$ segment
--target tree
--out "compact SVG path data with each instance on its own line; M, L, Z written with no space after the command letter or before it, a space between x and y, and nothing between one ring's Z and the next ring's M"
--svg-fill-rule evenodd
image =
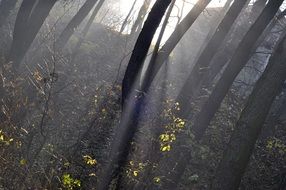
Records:
M165 187L171 187L171 189L175 189L178 183L186 168L192 159L192 153L185 145L185 141L190 138L188 134L184 133L182 133L177 137L177 141L178 145L177 144L173 151L176 151L172 154L173 156L169 159L168 160L168 165L171 165L172 171L165 175L171 180L166 181L163 185ZM259 13L262 11L263 7L261 5L257 12L253 13L252 12L248 18L255 20ZM233 36L237 37L241 33L243 29L243 25L240 26L239 25L237 31L234 32ZM163 160L162 164L165 165L166 163ZM224 51L229 51L228 49L224 49ZM203 77L207 78L208 74ZM211 69L213 65L211 65L210 68Z
M137 0L134 0L134 1L131 8L126 17L122 24L120 31L121 34L123 32L125 28L128 23L131 13L132 13L137 2Z
M50 11L56 2L58 0L38 0L40 1L32 0L23 0L23 1L17 15L13 35L13 40L9 54L7 60L8 62L12 62L12 67L17 68L31 45L36 36L45 20L49 14Z
M86 0L86 1L79 10L76 14L71 20L65 28L61 33L57 41L56 40L57 49L60 49L64 47L67 43L71 37L74 33L74 32L79 26L89 13L95 5L96 4L98 0Z
M279 1L270 1L264 9L259 17L256 21L251 27L239 45L235 53L232 57L224 72L215 87L205 104L204 104L195 120L192 128L194 133L195 133L197 138L200 139L204 133L208 125L218 109L223 99L227 93L233 82L241 70L245 65L249 59L253 51L253 47L255 47L255 44L264 30L273 18L283 1L281 0Z
M131 34L136 34L136 32L140 31L140 30L142 27L142 25L144 21L144 19L147 13L151 3L151 0L145 0L143 3L143 4L140 9L137 17L131 29Z
M157 64L149 64L148 66L148 70L152 72L147 76L149 77L145 77L147 81L146 82L146 88L149 86L154 79L163 64L168 58L170 54L184 35L192 25L201 13L210 2L210 0L201 0L196 3L192 9L186 16L182 21L176 28L175 30L168 39L159 51L155 62ZM138 76L141 69L137 69L136 72L134 69L134 74L132 78L130 78L130 81L134 81L136 81L135 80L134 76ZM124 96L128 95L129 91L127 88L126 91ZM132 86L133 82L129 85ZM146 91L146 89L143 90Z
M251 23L255 22L255 21L265 6L265 0L257 0L253 5L250 14L247 12L241 16L242 18L242 23L238 22L236 26L231 29L231 35L226 39L224 43L220 49L212 59L210 63L208 68L204 70L202 74L199 82L193 88L191 92L192 96L188 101L190 102L188 105L187 111L183 111L183 117L190 117L190 113L194 110L193 109L194 102L203 96L200 90L206 88L210 90L215 80L215 78L232 57L238 46L243 37L251 26ZM264 31L263 35L260 36L259 42L256 43L255 48L258 47L265 38L265 36L269 34L269 30L272 29L276 22L274 22L267 27L269 29ZM186 109L184 105L182 109ZM179 100L180 94L178 97L178 102ZM188 91L190 89L184 89Z
M17 2L17 0L2 0L0 3L0 28L4 25L7 19L11 12L14 8Z
M71 62L73 62L77 54L77 52L81 46L84 41L85 38L94 20L98 13L98 12L102 6L105 1L106 0L100 0L94 9L91 16L90 17L84 28L78 41L74 49L72 56Z
M109 158L110 160L108 164L104 169L101 179L98 185L98 190L103 190L108 189L108 187L113 178L119 177L119 181L120 179L120 174L127 161L130 149L131 143L136 132L137 128L136 128L140 114L141 107L143 102L140 98L137 100L137 92L131 89L133 84L137 77L136 73L137 74L141 68L150 46L154 35L167 9L171 2L171 0L157 0L151 10L146 20L137 40L135 45L124 76L122 87L123 94L122 95L123 99L122 100L124 106L123 111L118 129L111 147L111 150ZM118 183L120 186L120 181Z
M151 75L152 75L154 65L156 64L156 59L158 55L158 53L162 39L170 17L173 9L175 5L176 0L173 0L167 12L163 23L158 38L154 47L152 55L150 61L149 61L147 69L144 75L144 76L141 88L140 90L144 91L142 92L147 92L147 91L150 86L152 81L149 80Z
M231 58L231 57L234 53L235 52L237 47L237 43L234 42L238 40L240 41L243 37L242 35L240 39L241 34L246 32L243 32L243 26L242 24L233 35L234 37L230 41L230 42L226 44L223 48L213 59L209 69L203 77L201 82L200 85L196 86L195 92L204 87L209 87L213 84L212 82L218 74ZM263 32L264 33L260 36L253 49L257 49L259 45L261 45L263 41L264 41L266 37L277 23L277 22L281 21L283 17L282 18L283 13L277 13L277 18L272 20L271 22ZM253 23L257 17L261 12L265 5L266 4L258 3L259 2L265 2L265 0L260 0L255 2L254 4L249 18ZM195 94L192 99L196 99L201 94ZM244 21L247 22L249 21Z
M194 6L192 9L186 16L182 21L183 22L179 23L174 31L156 55L152 57L147 69L147 71L145 75L144 88L140 90L142 90L147 93L147 91L155 77L159 71L164 62L166 61L171 53L182 38L198 17L210 2L210 0L199 0Z
M212 59L218 50L234 22L247 2L247 0L235 0L227 12L225 16L218 26L215 32L201 53L198 57L195 63L191 72L178 96L177 101L181 105L185 105L181 107L180 113L179 113L181 117L187 117L189 112L188 107L189 109L191 101L194 92L195 86L199 84L203 75L204 71L208 69L210 65Z
M283 84L286 78L286 66L285 62L286 58L286 37L284 31L283 38L277 48L271 57L267 66L264 72L256 84L238 121L229 143L224 153L222 161L221 160L214 179L212 183L212 190L219 190L224 189L233 190L238 189L243 174L248 163L256 141L262 128L264 122L272 103L277 95L281 92ZM279 1L278 4L284 1Z
M163 0L158 0L154 5L151 12L149 13L148 18L144 24L142 31L141 31L137 40L126 70L122 84L122 104L123 106L126 99L129 95L134 84L137 79L138 75L142 68L148 51L152 41L154 35L157 29L166 10L171 2L171 0L161 1Z

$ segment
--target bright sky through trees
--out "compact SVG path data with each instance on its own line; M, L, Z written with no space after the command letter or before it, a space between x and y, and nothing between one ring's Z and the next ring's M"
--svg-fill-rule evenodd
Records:
M169 21L168 27L166 29L162 42L164 42L173 31L174 28L178 20L178 16L182 16L183 17L191 10L193 6L197 1L198 0L176 0L175 8L174 8L170 18ZM120 11L123 16L122 20L126 15L127 15L134 1L132 0L120 0L118 6ZM209 5L208 7L221 7L225 5L226 0L213 0ZM142 5L144 1L145 0L137 0L136 7L135 5L135 10L131 15L133 19L135 19L137 15L138 11ZM153 0L153 4L155 1ZM184 7L183 9L181 8Z

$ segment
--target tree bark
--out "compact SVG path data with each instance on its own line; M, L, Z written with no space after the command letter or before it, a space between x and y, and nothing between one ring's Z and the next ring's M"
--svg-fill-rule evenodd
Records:
M192 113L194 109L194 104L202 95L201 89L204 88L211 89L216 77L228 62L236 50L240 42L243 38L246 33L251 26L251 23L254 23L257 18L265 6L263 3L254 3L252 9L255 9L255 11L251 11L250 14L241 15L242 19L242 24L238 23L238 26L234 27L230 37L229 38L230 40L226 39L225 43L212 59L208 69L205 70L201 77L200 81L192 90L192 97L188 100L190 103L186 109L184 106L184 117L190 118ZM260 37L258 41L255 46L255 50L258 47L269 33L269 32L274 26L277 22L272 22ZM265 1L263 0L259 0L258 2ZM187 90L189 89L184 89Z
M138 15L131 29L131 34L133 35L137 33L141 28L144 21L144 19L147 13L151 3L151 0L145 0L139 11Z
M191 72L178 96L177 101L180 105L184 105L179 112L180 117L185 118L188 116L188 108L191 104L191 99L192 99L195 87L199 84L204 73L209 67L212 59L217 52L222 43L234 22L240 13L243 8L246 4L247 0L235 0L227 12L225 16L218 26L215 33L213 35L206 46L197 59Z
M21 62L36 36L45 20L49 14L50 11L56 2L58 0L38 0L40 1L32 0L23 0L16 19L13 36L13 40L11 48L9 53L8 60L10 62L12 62L13 68L17 68Z
M86 36L95 18L98 13L98 12L102 6L105 1L106 0L100 0L99 2L94 9L91 16L86 24L78 41L75 47L72 55L71 62L73 63L74 60L77 54L77 52L80 48L82 44L83 43Z
M175 30L162 47L159 51L157 56L156 59L156 64L151 65L150 63L148 67L153 67L152 72L150 76L148 76L148 82L145 86L150 86L151 82L152 82L159 71L164 62L167 60L170 54L184 35L192 25L201 13L210 2L212 0L199 0L194 6L192 9L186 16L182 21L176 28ZM140 70L141 69L139 69L135 75L137 76ZM134 78L131 80L134 81ZM125 93L128 94L128 92Z
M125 165L127 161L132 141L137 130L136 126L137 126L140 114L141 107L143 102L142 96L136 96L139 95L136 91L130 89L137 77L137 73L139 73L149 49L151 42L156 31L167 9L171 2L171 0L157 0L154 5L150 12L136 43L127 68L123 81L123 102L126 101L126 104L124 104L121 120L115 135L114 140L111 145L111 150L107 166L103 169L102 173L101 178L97 187L100 190L107 190L112 180L117 178ZM129 97L127 102L127 93Z
M13 9L14 9L17 2L17 0L2 0L0 4L0 28L4 25L8 17Z
M168 39L159 51L156 59L156 63L153 68L152 75L148 77L150 77L149 81L152 82L156 76L159 71L161 67L168 58L170 54L174 49L179 42L192 25L210 2L212 0L199 0L194 6L191 11L187 14L180 24L177 26L175 30Z
M148 16L148 17L140 34L137 40L133 51L126 70L122 84L122 104L123 106L126 99L127 99L140 72L142 68L154 35L157 29L166 10L171 2L171 0L158 0L154 5L151 11Z
M136 4L137 0L134 0L133 4L130 10L122 24L120 31L121 34L124 30L129 20L130 16L133 11Z
M176 0L172 0L172 2L167 12L159 34L158 38L154 47L152 55L145 73L144 76L141 88L140 90L144 92L147 92L150 86L152 81L149 79L151 79L150 77L152 74L156 61L156 60L162 39L169 20L169 18L175 5Z
M86 1L79 10L76 14L71 20L62 32L59 37L57 41L56 40L57 49L61 49L61 48L65 47L65 46L75 31L86 17L95 5L96 4L98 0L86 0Z
M200 139L203 135L209 124L219 107L223 99L227 93L233 82L241 70L245 65L249 59L252 53L256 43L259 37L270 22L273 18L278 10L283 0L277 1L270 1L264 9L259 17L256 21L251 27L243 39L240 44L221 77L210 96L202 108L195 120L192 129L195 134L197 139Z
M265 71L256 84L242 113L230 140L230 141L218 168L214 179L212 183L212 190L219 190L223 189L234 190L238 189L240 184L241 179L246 168L258 137L264 122L272 103L277 95L281 92L283 84L286 78L286 43L285 34L277 49L271 57ZM281 1L276 3L279 4Z

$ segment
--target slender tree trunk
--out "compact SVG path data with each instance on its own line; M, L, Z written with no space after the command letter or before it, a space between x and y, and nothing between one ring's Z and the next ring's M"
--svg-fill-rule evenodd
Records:
M123 32L125 28L128 23L130 16L133 11L136 4L137 0L134 0L133 4L131 8L124 21L122 24L120 31L121 34Z
M158 55L158 53L163 36L169 20L169 18L175 5L176 0L172 0L172 2L166 14L165 19L162 25L162 27L155 45L153 51L151 58L146 71L144 75L144 77L141 89L142 91L147 92L152 82L152 81L149 80L152 79L148 76L151 76L154 68L155 62L156 64L156 59Z
M159 51L157 56L156 59L156 64L149 64L148 68L149 67L153 67L151 68L148 69L153 72L149 74L152 74L145 80L148 80L146 86L150 86L151 82L152 82L159 71L164 62L167 60L170 54L184 35L192 25L201 13L210 2L212 0L199 0L194 6L192 9L186 16L182 21L176 28L175 30L162 47ZM137 70L138 73L133 73L136 77L141 70ZM128 93L126 89L126 95L128 95L129 91ZM131 81L134 81L133 77ZM133 85L133 82L129 85Z
M17 0L2 0L0 4L0 28L4 25L8 17L13 9L14 9L17 2Z
M206 7L210 2L212 0L199 0L185 17L180 24L179 24L171 35L159 51L157 56L156 59L156 64L152 66L153 68L152 75L150 75L148 81L152 82L159 71L164 62L167 60L170 54L171 53L182 38L199 16Z
M207 101L203 106L197 117L194 122L193 128L193 132L196 134L196 138L199 139L202 137L210 122L213 117L218 109L223 99L227 93L233 82L241 70L245 65L249 59L255 46L255 44L264 30L271 21L275 15L279 8L283 0L277 1L270 1L265 8L259 17L249 30L241 42L235 53L229 63L220 79L214 89Z
M86 0L86 1L79 10L76 14L71 20L62 32L59 37L57 41L56 40L57 49L60 49L64 47L67 43L76 30L89 13L95 5L96 4L98 0Z
M91 26L98 13L98 12L102 6L105 1L106 0L100 0L99 2L94 9L91 16L86 24L78 41L75 47L72 55L71 62L73 62L77 54L77 53L81 46Z
M286 39L284 34L283 39L274 53L271 57L265 71L255 86L246 106L243 111L238 122L237 122L235 130L232 135L230 141L218 168L214 179L212 183L212 190L220 190L222 189L235 190L239 188L240 182L248 163L258 137L264 122L272 103L277 95L281 92L283 84L286 78ZM276 4L280 4L281 1Z
M207 35L207 36L204 41L203 46L202 44L201 48L199 52L199 56L200 54L203 50L205 47L204 45L208 43L211 38L214 34L217 28L221 21L224 17L228 10L229 10L231 3L234 0L228 0L225 4L223 8L222 7L222 12L221 10L217 19L218 20L217 23L213 23L211 26L211 27ZM213 21L212 19L211 21Z
M184 145L184 141L189 138L185 133L181 134L177 137L177 141L182 141L178 143L180 144L181 142L183 145L176 145L176 147L174 151L176 151L177 152L173 154L177 156L170 159L171 163L169 161L168 165L172 165L173 166L172 170L173 171L168 173L168 179L172 179L173 180L166 184L165 186L168 190L167 186L171 187L171 189L175 189L177 183L178 185L179 181L179 180L183 173L184 173L185 169L189 163L192 158L192 154L191 154L190 150L183 148L185 147ZM258 13L254 14L254 13L249 16L249 18L252 18L253 20L258 16L257 14L262 11L263 7L260 6L260 10ZM163 165L166 164L164 161Z
M202 95L201 89L206 88L211 89L211 87L215 78L232 57L238 46L240 41L241 41L253 22L255 21L265 6L265 4L260 4L256 3L252 6L257 11L251 11L251 14L242 15L243 19L242 23L235 27L230 37L229 36L230 40L225 43L221 49L216 54L211 61L209 68L202 74L200 82L193 88L192 96L189 102L190 102L189 107L185 109L184 117L190 117L194 109L194 102L198 100ZM258 43L256 43L255 49L258 47L269 33L269 29L270 31L277 22L271 24L267 27L268 29L264 31L263 35L261 35ZM265 0L259 0L260 2ZM184 89L188 91L190 89Z
M251 11L253 12L260 11L260 7L262 6L266 6L265 5L267 1L268 0L256 0L258 1L254 1L256 2L254 3Z
M123 106L126 99L129 95L138 76L142 68L154 35L157 29L166 10L171 2L171 0L166 0L164 1L160 0L156 1L156 2L148 16L149 19L145 22L144 26L138 38L133 51L129 62L125 73L122 85L122 104Z
M109 162L102 172L101 179L99 182L98 187L99 190L107 190L113 178L114 179L119 175L125 165L127 161L130 149L131 143L133 139L136 132L137 128L132 126L137 126L138 120L140 115L140 111L143 101L141 101L141 96L137 96L134 94L141 95L136 92L137 91L131 90L133 80L136 80L137 74L141 68L144 62L146 56L148 52L151 42L156 31L164 15L164 14L171 2L171 0L157 0L154 5L150 12L136 43L132 54L124 77L123 84L123 103L126 99L127 95L126 91L133 93L129 95L128 100L125 105L124 103L123 111L118 129L111 147L111 150L109 158Z
M151 0L144 0L144 2L139 11L137 18L134 23L131 29L131 34L133 35L137 33L142 27L142 25L144 21L144 19L147 13L151 3Z
M170 17L173 9L175 5L176 0L172 0L172 1L169 7L162 25L159 35L154 48L153 51L149 65L151 65L155 64L156 56L157 58L159 48L168 23ZM151 168L149 168L149 169L143 178L151 180L150 181L149 185L145 182L145 186L142 182L142 181L136 185L136 189L138 189L139 190L148 188L148 189L152 187L152 179L150 179ZM148 83L148 77L152 71L151 67L148 67L143 80L143 83L141 84L140 91L148 91L148 90L150 86L146 86ZM158 129L153 133L154 135L154 139L158 137L159 132ZM145 98L143 95L141 99L139 99L143 102L140 104L143 104L145 100ZM144 107L143 105L140 111L139 109L139 112L144 109ZM138 126L133 125L133 127L137 128ZM165 78L167 74L168 73L164 73ZM150 158L152 159L156 162L155 158ZM163 86L164 90L162 91L165 91L165 89ZM167 69L167 64L166 67Z
M56 2L56 0L38 0L40 1L32 0L23 0L19 12L18 12L14 29L12 46L11 47L8 58L8 61L12 62L14 68L17 68L28 50L40 29L45 20L49 14L50 11Z
M280 122L280 117L283 113L286 106L286 103L285 88L282 93L285 93L279 99L278 101L275 101L271 107L270 112L267 117L265 122L259 139L262 141L264 141L268 138L274 136L274 135L277 125L279 125L281 121Z
M235 43L233 43L233 41L238 39L233 38L233 40L224 47L224 48L213 60L209 70L207 72L202 79L201 85L197 86L195 90L196 91L197 91L204 86L205 87L209 87L211 84L215 79L215 78L222 69L227 63L236 50L236 48L237 48ZM273 19L271 22L263 32L264 33L260 36L253 49L257 49L262 43L265 39L267 35L268 35L279 20L282 20L282 17L279 17L280 14L278 14L277 19ZM258 12L256 7L256 11L252 13L249 17L249 19L254 20L253 18L256 18L257 16L261 11L259 8ZM233 35L236 36L243 32L239 30L238 28L237 35ZM194 99L199 96L195 95L194 95L193 99ZM262 5L259 5L262 10L264 8L260 6Z
M193 68L182 89L178 96L177 101L181 105L183 105L179 113L180 117L184 118L188 116L189 108L191 104L191 99L193 95L195 87L199 84L204 73L209 67L212 59L217 52L222 43L232 26L238 16L243 8L246 4L247 0L235 0L227 12L225 16L218 26L215 33L211 38L206 46L199 56L195 63Z

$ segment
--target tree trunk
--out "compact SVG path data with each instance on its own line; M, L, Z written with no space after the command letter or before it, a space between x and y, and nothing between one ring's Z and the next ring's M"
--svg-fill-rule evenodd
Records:
M182 38L196 20L198 17L210 2L212 0L199 0L194 6L191 11L187 14L180 24L177 26L175 30L168 39L159 51L156 60L156 64L155 64L151 75L149 81L152 82L159 71L164 62L167 60L170 54L171 53Z
M158 0L154 5L151 11L148 16L148 17L140 34L137 40L133 51L126 70L122 84L122 104L123 106L126 99L129 95L134 84L137 79L142 68L154 35L157 29L166 10L171 2L171 0Z
M144 76L141 88L140 90L144 92L147 92L150 86L152 81L150 81L150 77L148 76L151 76L154 68L154 66L156 63L156 59L158 55L158 53L163 36L169 20L169 18L175 5L176 0L172 0L172 2L167 12L160 32L154 48L153 51L151 58L148 64L148 66L144 75Z
M105 1L106 0L100 0L99 2L94 9L92 14L85 26L79 39L76 45L72 55L71 62L73 63L74 60L77 54L77 52L80 48L90 28L95 18L98 13L98 12L102 6Z
M177 153L173 153L177 156L170 159L175 161L167 164L170 165L171 163L172 167L173 165L172 172L168 173L169 174L168 179L171 179L175 181L173 184L178 184L180 177L184 172L185 169L192 158L192 155L190 151L187 150L189 149L184 149L184 146L176 146L175 150L176 152ZM251 18L254 20L258 15L257 14L262 11L263 7L260 7L260 9L257 13L253 13L248 17ZM190 137L184 137L185 134L182 134L176 138L178 139L177 141L183 141ZM172 189L176 188L175 187L171 185L169 186L174 188ZM241 26L240 27L238 30L241 32L240 30ZM235 32L236 35L239 32ZM163 165L165 164L167 163L163 163ZM168 182L167 185L168 187ZM234 36L236 36L235 34ZM182 143L184 142L180 142ZM255 18L252 18L253 17Z
M40 1L32 0L23 0L19 11L17 16L14 29L12 46L11 47L8 58L8 61L12 62L13 68L17 68L24 57L40 29L45 20L49 14L50 11L56 2L56 0L38 0Z
M231 35L229 38L231 40L226 39L226 42L216 54L211 61L209 68L205 70L201 77L200 81L192 90L192 97L188 101L190 102L189 107L185 108L184 113L184 117L190 117L193 112L194 108L194 104L201 96L202 98L202 93L201 89L206 88L210 90L211 89L216 77L219 73L229 61L236 50L240 42L243 38L247 31L251 26L251 25L257 18L265 6L265 4L260 4L256 3L252 6L257 10L253 12L252 10L250 14L241 15L242 19L242 24L238 23L238 26L233 27ZM269 33L269 32L274 26L277 22L272 22L267 28L261 36L258 43L256 43L255 49L258 47ZM197 104L195 105L200 107L201 100L198 106ZM255 1L260 2L265 0ZM189 89L184 89L187 90Z
M217 52L219 47L220 47L234 22L247 2L247 0L235 0L220 23L215 32L204 49L201 53L196 61L192 70L181 91L178 96L177 101L181 105L183 105L179 113L180 117L184 118L188 116L188 108L191 104L191 99L193 95L195 87L199 84L204 73L209 67L212 59Z
M196 134L196 138L199 139L202 137L210 122L213 117L218 109L223 99L227 93L233 82L241 70L245 65L249 59L252 53L256 43L259 37L275 15L279 8L283 0L277 1L270 1L264 9L259 17L249 30L243 39L240 44L221 77L210 96L202 108L194 122L193 128L193 132Z
M243 111L233 133L227 148L221 161L214 179L212 183L212 190L219 190L223 189L234 190L238 189L240 184L241 179L246 168L258 137L264 122L272 103L277 95L281 92L283 84L286 78L286 40L285 34L277 49L271 57L265 71L256 84L246 106ZM281 4L281 1L276 4Z
M122 24L120 31L121 34L123 32L125 28L128 23L130 16L133 11L136 4L137 0L134 0L133 4L130 10Z
M134 23L131 29L131 34L133 35L137 33L141 28L144 21L144 19L147 13L151 3L151 0L145 0L139 11L137 18Z
M86 1L79 10L76 14L71 20L62 32L59 37L56 43L57 47L57 49L61 49L61 48L65 47L65 46L75 31L86 17L95 5L96 4L98 0L86 0Z
M0 4L0 28L4 25L8 17L13 9L14 9L17 2L17 0L2 0Z
M167 60L170 54L184 35L192 25L201 13L210 2L212 0L199 0L194 6L192 9L186 16L182 21L176 28L175 30L162 47L159 51L157 56L156 59L156 64L151 65L150 63L148 67L153 67L151 75L149 76L148 77L146 86L150 86L151 82L152 82L159 71L164 62ZM138 73L134 73L136 77L137 76L140 70L137 70ZM134 81L134 77L133 79L130 81Z
M149 49L151 42L156 31L164 15L164 14L171 2L171 0L157 0L148 16L148 17L138 38L136 43L127 68L123 81L123 99L122 101L126 100L127 95L130 96L124 105L120 123L116 132L114 139L111 146L111 150L107 166L103 168L102 174L98 186L98 190L107 190L112 180L117 178L125 165L127 161L130 149L131 143L137 130L136 126L137 126L141 108L143 101L137 92L131 89L132 86L137 77L137 73L139 73ZM133 93L129 95L129 92Z

